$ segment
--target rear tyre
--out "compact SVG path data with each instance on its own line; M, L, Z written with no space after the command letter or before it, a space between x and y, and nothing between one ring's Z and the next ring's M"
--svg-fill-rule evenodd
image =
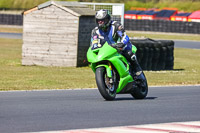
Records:
M96 69L95 76L98 89L100 93L105 100L109 100L110 101L115 99L116 95L116 91L117 87L116 84L112 78L113 83L109 81L111 81L112 80L108 77L107 76L105 67L100 67Z
M134 87L133 92L132 90L131 94L135 99L143 99L147 96L148 90L148 86L146 78L143 72L142 72L139 78L135 81L136 83L136 87Z

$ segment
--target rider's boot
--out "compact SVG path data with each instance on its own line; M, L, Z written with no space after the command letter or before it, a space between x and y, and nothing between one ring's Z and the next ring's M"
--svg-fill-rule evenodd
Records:
M139 79L140 75L142 74L142 70L137 60L136 56L132 51L128 51L127 53L129 57L128 59L132 66L132 68L134 72L134 79Z

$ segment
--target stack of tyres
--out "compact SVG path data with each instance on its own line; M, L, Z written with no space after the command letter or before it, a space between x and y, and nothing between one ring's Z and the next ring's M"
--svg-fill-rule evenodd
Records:
M148 39L150 44L151 44L151 48L153 49L152 54L152 61L151 59L152 63L150 68L149 66L150 69L148 70L152 70L155 71L159 69L157 69L158 67L158 63L161 52L160 54L160 45L157 41L150 39Z
M198 34L199 33L199 29L198 24L196 21L194 24L193 22L193 33Z
M146 48L150 49L149 50L149 54L147 58L148 58L147 61L147 70L152 70L152 62L154 49L153 48L153 43L151 41L147 41L146 45L147 43Z
M166 43L161 42L163 41L158 41L158 43L160 47L160 55L158 60L157 69L158 70L165 70L165 66L166 64L165 61L166 63L167 51L167 47Z
M136 40L132 39L131 42L137 49L136 55L137 57L137 61L138 59L139 64L142 64L142 61L144 53L144 49L142 45L141 46L141 41L140 40Z
M160 20L143 20L125 19L125 29L129 30L144 31L149 31L164 32L181 33L187 33L196 34L200 34L200 22L186 22L178 21Z
M144 50L143 57L141 60L142 64L141 62L142 65L142 69L143 68L146 70L152 70L153 55L154 53L154 43L149 39L144 39L146 40L142 40L141 42Z
M165 46L166 50L166 53L165 66L164 70L173 70L174 62L174 41L168 40L156 40L162 42L164 48Z
M179 22L179 26L177 28L177 32L181 31L180 32L180 33L184 33L185 29L184 22Z
M150 48L148 46L148 40L144 39L134 40L135 39L131 40L131 43L136 46L138 50L137 49L136 57L137 55L137 59L140 65L143 70L148 70L149 66L148 62L149 63L151 59L149 57L151 53L150 52Z
M166 64L165 69L168 70L173 70L174 62L174 41L171 41L167 44L169 44L167 47L168 52L166 53L168 54L166 60Z
M167 28L166 32L170 32L172 27L171 26L171 21L167 21Z
M10 14L0 14L0 24L7 25L23 25L23 16L22 15Z
M139 29L143 31L144 27L143 23L142 25L142 20L136 20L136 23L131 26L133 26L135 30L139 30Z
M153 40L148 38L146 39L131 39L131 43L137 47L137 53L136 53L138 61L141 66L143 70L151 70L155 71L162 70L173 70L174 62L174 53L173 55L174 47L174 42L170 40Z
M146 47L146 42L144 41L145 42L140 42L140 43L142 47L139 47L143 49L143 58L141 60L141 65L142 69L147 70L147 66L149 53L149 49L150 48Z
M124 20L124 27L126 27L126 30L132 30L130 26L130 22L129 21L131 20L127 19L126 20L125 22Z
M197 31L198 34L200 34L200 23L196 23Z

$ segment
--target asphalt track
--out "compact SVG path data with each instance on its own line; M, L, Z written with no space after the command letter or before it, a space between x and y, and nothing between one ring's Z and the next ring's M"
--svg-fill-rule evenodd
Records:
M22 34L20 33L10 33L0 32L0 38L4 38L17 39L22 39Z
M175 46L175 48L183 48L196 49L200 49L200 41L188 41L178 40L174 40Z
M200 121L200 86L186 86L184 87L149 87L149 93L146 99L142 100L136 100L132 98L132 96L127 94L123 95L117 95L116 101L105 101L100 95L97 89L76 90L32 91L22 91L4 92L0 92L0 132L3 133L28 132L49 131L75 129L92 128L118 126L146 124L161 123L173 122L196 121Z

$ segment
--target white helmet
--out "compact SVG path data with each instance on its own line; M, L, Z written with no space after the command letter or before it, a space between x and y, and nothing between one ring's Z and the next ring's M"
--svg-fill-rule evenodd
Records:
M100 9L102 10L97 11L95 17L96 23L100 29L104 30L105 29L110 25L111 21L111 17L109 11L104 9Z

